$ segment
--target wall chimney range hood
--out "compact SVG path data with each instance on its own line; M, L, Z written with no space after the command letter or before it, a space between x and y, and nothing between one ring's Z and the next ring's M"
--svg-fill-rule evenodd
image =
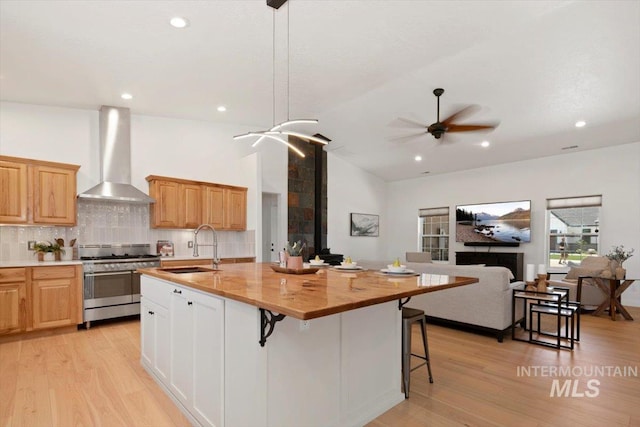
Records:
M152 203L156 200L131 185L130 121L130 112L128 108L101 106L99 114L100 160L101 172L101 183L78 195L79 198L134 203Z

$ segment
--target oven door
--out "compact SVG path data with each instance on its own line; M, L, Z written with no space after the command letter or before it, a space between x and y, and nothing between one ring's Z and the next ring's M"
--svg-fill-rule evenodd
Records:
M86 273L84 276L84 308L91 308L115 305L133 303L132 290L132 271L124 271L122 272L112 272Z

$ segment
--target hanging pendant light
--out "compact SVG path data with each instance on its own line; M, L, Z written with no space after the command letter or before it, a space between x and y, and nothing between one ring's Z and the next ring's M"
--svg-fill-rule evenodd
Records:
M317 124L319 120L313 119L297 119L291 120L289 117L290 104L289 57L290 53L289 44L289 11L287 8L287 120L275 125L275 26L275 10L279 8L285 1L279 0L272 4L267 1L268 6L273 7L273 69L272 73L273 77L273 121L274 125L271 129L264 131L256 131L234 136L233 139L243 139L253 137L259 137L252 145L253 148L265 139L269 139L277 141L287 146L301 157L305 157L305 154L288 141L288 137L292 136L308 142L318 143L324 145L329 144L327 140L316 136L286 129L287 126L299 124Z

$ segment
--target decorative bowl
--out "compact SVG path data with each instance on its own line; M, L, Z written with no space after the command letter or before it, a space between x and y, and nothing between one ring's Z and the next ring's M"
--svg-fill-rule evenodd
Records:
M401 273L405 271L406 269L406 265L396 266L392 265L387 265L387 267L390 272L397 273Z
M357 262L353 262L349 263L343 261L342 263L341 261L341 266L346 267L355 267L357 264Z

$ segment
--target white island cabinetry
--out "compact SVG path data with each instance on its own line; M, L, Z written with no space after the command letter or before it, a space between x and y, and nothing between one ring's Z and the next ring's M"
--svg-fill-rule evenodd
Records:
M146 369L156 377L175 402L179 404L194 423L204 426L220 427L224 425L224 400L223 396L224 378L223 360L224 350L224 304L223 299L178 285L143 275L141 282L142 306L142 362Z

